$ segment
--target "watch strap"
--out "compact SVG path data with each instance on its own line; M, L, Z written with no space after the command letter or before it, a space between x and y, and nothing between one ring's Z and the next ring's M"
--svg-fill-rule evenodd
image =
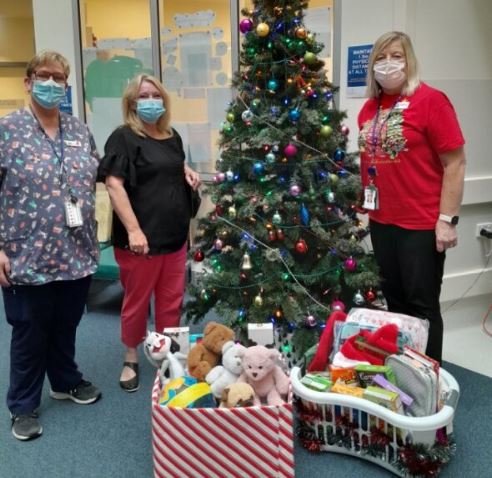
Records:
M459 216L451 216L444 214L440 213L439 216L439 220L455 225L458 223Z

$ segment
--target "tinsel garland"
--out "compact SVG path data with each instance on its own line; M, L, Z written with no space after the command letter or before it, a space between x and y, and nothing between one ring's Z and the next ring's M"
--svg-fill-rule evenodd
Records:
M295 403L298 414L299 423L296 432L302 446L312 452L320 452L323 445L339 446L349 449L353 446L364 455L382 458L386 452L386 448L392 441L391 435L386 433L378 427L372 427L369 439L364 435L361 441L357 432L359 425L351 420L348 416L342 415L335 417L335 429L333 433L328 430L318 436L315 431L317 427L323 420L323 415L319 408L311 408L304 405L298 398ZM393 467L409 477L417 478L436 477L440 472L444 464L448 463L455 452L456 446L452 436L446 436L443 430L438 430L436 442L431 446L420 443L415 444L409 443L404 444L399 442L396 457L392 462ZM332 421L330 416L328 421Z

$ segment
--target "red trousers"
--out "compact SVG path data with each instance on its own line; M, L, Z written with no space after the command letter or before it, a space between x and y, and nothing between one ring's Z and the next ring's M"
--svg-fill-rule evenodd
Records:
M153 292L155 304L155 325L156 331L161 333L165 327L178 327L180 322L181 308L183 300L185 284L185 268L187 246L186 242L182 248L175 252L167 254L154 256L141 256L120 248L114 248L116 261L120 269L120 278L124 291L124 296L121 314L121 341L128 347L136 348L144 339L147 331L147 322L151 297Z

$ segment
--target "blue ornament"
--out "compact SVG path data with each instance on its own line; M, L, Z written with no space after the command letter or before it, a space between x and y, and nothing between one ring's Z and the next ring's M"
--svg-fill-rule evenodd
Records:
M301 221L304 226L308 226L310 221L310 215L308 210L303 203L300 210L300 215Z
M281 108L277 106L272 106L270 110L272 116L277 117L279 116L281 112Z
M290 105L292 101L291 98L287 97L283 97L285 98L282 98L282 103L286 106Z
M279 33L283 32L285 28L285 25L283 21L277 21L274 26L274 30Z
M278 81L274 79L270 79L272 80L269 80L267 85L268 89L268 90L275 91L278 89Z
M300 111L296 108L289 110L288 116L290 120L294 122L299 120L300 116Z
M256 175L261 175L264 173L265 167L263 163L258 161L253 166L253 173Z
M334 153L334 160L337 162L342 162L345 157L345 151L340 148L337 148Z
M240 180L240 175L236 173L235 173L233 178L233 182L236 183L238 183Z
M332 91L327 91L324 95L327 100L331 100L333 98L333 94Z
M346 170L342 169L340 169L339 173L338 171L338 176L342 178L346 176L347 176L348 172Z

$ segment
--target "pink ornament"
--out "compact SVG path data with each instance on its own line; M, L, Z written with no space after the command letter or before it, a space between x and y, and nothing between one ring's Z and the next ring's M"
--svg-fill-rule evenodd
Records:
M341 128L341 133L346 136L350 133L350 130L348 126L344 125L342 125Z
M301 189L299 185L295 184L291 186L289 191L291 195L292 196L296 197L301 193Z
M344 264L345 268L346 271L351 272L355 271L357 266L357 264L356 260L351 257L347 259L346 260Z
M253 22L249 19L242 19L240 23L240 29L241 33L245 34L251 30L253 26Z
M332 311L338 310L339 311L345 311L345 305L342 301L338 300L334 300L331 304L331 307Z
M295 155L296 153L297 155L297 147L293 144L289 144L284 148L284 152L286 156L290 157Z
M219 183L220 183L224 182L225 178L225 173L221 172L217 174L217 179Z
M223 241L220 239L216 239L214 243L214 246L215 250L220 251L222 250L223 246Z

